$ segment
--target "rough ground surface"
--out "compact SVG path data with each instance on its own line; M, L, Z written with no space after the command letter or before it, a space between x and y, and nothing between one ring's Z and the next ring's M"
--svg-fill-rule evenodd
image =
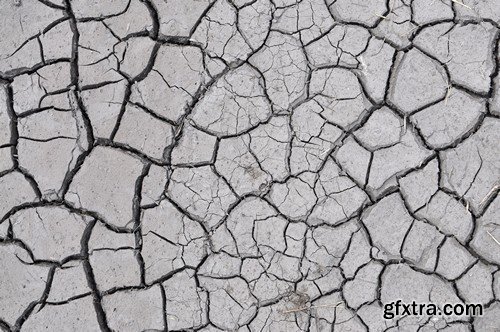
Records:
M3 0L1 4L0 56L0 328L7 331L177 331L499 331L500 323L500 137L499 46L500 4L494 0L231 0ZM383 304L396 300L437 303L483 303L485 316L400 316L384 321Z

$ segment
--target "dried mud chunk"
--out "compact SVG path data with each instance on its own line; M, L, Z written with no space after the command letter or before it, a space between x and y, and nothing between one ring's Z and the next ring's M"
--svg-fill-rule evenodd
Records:
M307 63L303 49L298 39L294 37L275 32L271 32L266 41L266 43L259 51L250 58L250 63L258 68L263 75L266 83L267 92L275 108L279 110L287 110L302 96L306 89L307 67Z
M137 331L142 329L149 330L162 330L164 326L162 298L160 288L162 286L154 285L147 289L127 290L117 292L103 297L102 303L107 319L110 328L117 331Z
M254 256L258 255L259 250L255 236L255 224L261 220L275 220L277 212L274 208L262 199L253 197L250 197L245 199L234 208L229 215L226 223L228 232L235 240L238 252L241 256L241 257ZM279 246L279 244L274 244L275 246Z
M117 16L113 16L104 20L106 23L113 32L121 38L125 37L127 35L138 32L143 31L151 27L153 23L147 8L145 2L138 0L130 0L126 11Z
M43 49L43 57L45 61L63 58L71 58L72 50L72 43L73 33L72 33L70 24L67 20L58 24L50 29L40 36L40 41L42 45Z
M257 127L249 133L251 138L250 148L259 161L261 168L266 172L271 175L274 180L282 182L288 173L288 166L287 161L288 151L287 149L291 134L289 127L288 117L272 117L270 121Z
M80 96L91 123L93 132L95 137L109 138L113 131L119 115L121 111L123 101L125 94L127 84L126 80L121 80L115 83L109 84L93 89L87 89L80 92Z
M29 39L37 34L58 19L62 18L64 14L62 11L51 8L38 1L23 1L23 6L16 6L14 1L7 1L2 4L2 28L0 34L0 73L19 67L30 67L41 61L40 56L39 44L36 39Z
M32 251L35 258L41 260L51 260L60 261L69 256L80 253L80 244L81 238L86 227L87 220L82 216L72 213L65 209L56 207L39 207L19 211L10 218L15 237L23 241Z
M330 69L321 69L312 73L309 89L311 94L314 98L324 109L321 114L329 121L344 128L348 128L357 120L358 120L365 110L369 108L370 103L364 95L359 82L356 76L352 71L341 68L332 68Z
M354 135L362 142L363 146L367 147L372 150L374 150L389 147L399 142L403 133L403 125L402 120L395 112L384 106L383 108L379 109L372 113L368 120L361 128L354 132Z
M259 247L266 248L271 248L276 251L282 252L286 249L285 231L287 227L288 223L284 218L280 217L271 217L266 219L256 220L255 222L254 235L256 242Z
M92 296L88 296L73 300L67 303L55 305L51 304L47 304L43 308L38 304L23 325L23 329L30 331L34 331L43 329L50 330L57 330L61 331L67 329L75 331L84 331L95 332L102 331L98 322L93 304Z
M395 264L387 267L382 275L381 296L381 301L385 304L393 301L400 300L404 303L412 303L413 300L417 303L434 303L441 308L446 303L462 303L454 291L452 286L436 276L423 274L414 270L407 265L403 264ZM457 320L457 316L446 316L444 319L448 322ZM426 314L424 317L428 317Z
M17 172L12 172L0 177L0 200L3 204L0 204L0 218L3 218L6 213L16 206L25 203L33 202L37 199L37 195L26 178L21 174Z
M31 302L38 301L42 296L47 282L49 268L37 265L29 265L22 262L20 258L24 260L29 259L27 253L19 247L13 244L0 244L0 261L2 268L2 281L0 284L0 318L13 326L16 321Z
M416 213L416 217L424 218L432 224L436 226L441 231L446 234L453 235L462 243L464 243L473 229L474 225L473 218L469 211L457 200L442 191L437 191L428 204Z
M215 167L220 174L225 177L237 193L241 195L252 193L259 193L262 188L267 188L267 184L271 181L271 177L265 172L261 168L258 161L254 156L250 147L250 140L248 136L238 136L240 137L224 139L220 141Z
M429 107L415 114L411 117L417 127L420 131L427 143L433 148L442 148L450 146L468 134L479 122L482 117L486 112L486 105L484 101L474 97L460 90L450 89L445 100Z
M283 214L293 219L300 219L306 217L307 215L314 206L317 200L312 187L306 182L298 178L293 178L282 184L278 183L274 184L269 194L270 199Z
M190 125L185 125L182 129L182 134L178 142L173 148L171 159L173 164L186 164L207 163L211 161L215 153L216 141L216 137L208 134Z
M237 329L242 326L249 323L257 312L257 301L254 296L250 293L248 286L242 278L218 279L199 277L200 285L207 290L210 298L209 305L209 318L211 322L225 330L232 330Z
M430 58L414 48L400 56L399 62L393 72L392 81L390 88L388 97L390 101L405 113L409 114L422 107L432 103L445 97L448 85L447 78L444 70L438 62Z
M123 78L117 71L119 59L122 57L122 51L114 46L120 42L107 28L103 22L96 21L78 22L79 39L78 58L78 67L79 73L78 80L81 85L89 85L109 81L117 81Z
M95 250L91 253L89 258L92 268L97 287L100 291L104 291L112 289L116 287L127 287L140 285L140 275L139 264L135 256L133 249L108 250L104 249L99 250Z
M474 328L479 331L490 332L495 332L496 326L499 326L500 322L500 305L497 301L489 307L485 309L483 315L474 319Z
M86 159L71 183L66 199L73 204L88 210L94 211L104 218L105 221L117 226L131 226L135 181L142 172L142 165L139 160L123 152L113 149L105 147L96 147Z
M270 27L272 4L270 0L258 0L254 1L252 0L252 4L246 6L239 10L238 17L238 26L242 35L245 39L250 47L254 50L258 49L264 42Z
M176 244L168 241L154 233L150 232L143 235L142 238L143 243L142 244L141 255L144 261L145 267L145 279L148 284L154 283L156 281L175 270L184 266L181 253L178 252L182 250Z
M402 248L402 257L408 260L412 265L423 269L430 272L434 271L438 257L438 247L442 244L444 237L435 227L425 222L415 219L407 235Z
M478 20L483 19L488 20L492 20L498 24L500 21L500 10L495 0L466 0L462 2L467 6L455 6L455 9L459 18L467 20L467 19Z
M71 261L56 269L47 300L51 302L66 301L74 297L90 292L87 281L86 276L82 262Z
M414 171L399 179L399 182L402 194L411 211L414 212L424 206L438 190L439 172L439 165L437 159L432 159L427 165L420 169Z
M314 100L310 100L297 107L293 112L291 119L291 125L294 135L292 142L290 160L289 159L291 174L297 174L305 170L317 172L328 156L328 152L332 151L336 143L343 133L341 129L327 122L322 115L324 109L319 103Z
M166 300L166 314L169 328L173 330L188 329L194 329L206 323L207 319L207 294L202 289L198 287L194 275L194 271L190 270L186 270L178 273L168 280L162 283L165 290Z
M286 313L287 311L297 307L301 307L305 304L303 297L293 294L285 297L279 301L268 306L260 308L254 318L249 325L252 330L267 331L298 331L303 330L297 325L298 323L296 315L306 315L302 313L295 314L293 313Z
M360 318L363 322L370 329L367 331L373 331L380 332L384 331L389 328L396 326L399 322L395 319L380 319L384 314L384 310L381 305L374 301L373 303L362 306L357 312Z
M385 197L373 206L369 208L363 213L362 220L366 227L373 241L373 245L379 249L381 257L387 259L396 258L400 258L400 250L406 234L410 227L413 219L407 211L401 198L398 194L394 194Z
M457 287L460 295L469 303L480 303L484 304L489 303L494 297L493 286L493 273L496 269L494 267L485 264L481 262L477 262L473 267L457 280Z
M367 201L367 197L366 193L347 177L341 174L341 170L332 159L329 159L322 170L320 171L319 178L314 190L318 200L307 221L309 225L314 225L324 223L335 225L347 220L360 211L363 203Z
M268 273L272 276L274 276L280 280L291 282L291 283L299 281L301 277L300 268L300 259L295 257L290 257L281 253L277 252L272 257L269 263Z
M371 34L366 29L352 25L336 25L326 34L317 40L312 41L305 48L310 63L316 67L340 65L356 68L359 63L357 58L365 49Z
M34 114L28 117L19 119L18 126L18 130L20 137L18 144L18 156L19 164L31 173L38 184L40 189L44 195L50 195L51 193L58 192L62 185L72 161L78 154L77 139L78 135L76 123L72 112L58 112L50 109L43 112Z
M372 37L369 41L365 51L359 56L357 58L360 64L357 68L360 74L360 79L365 87L368 95L376 102L379 103L383 101L385 94L386 88L388 84L390 70L393 60L392 60L395 52L394 48L380 40Z
M382 0L367 1L359 0L328 0L327 2L332 13L336 19L345 22L357 23L366 26L373 26L387 10L386 2Z
M326 125L326 121L321 115L324 109L319 103L314 100L310 100L300 105L293 110L291 123L294 135L298 140L305 143L309 143L313 138L322 136L323 131ZM339 137L342 130L336 129L337 133L332 138Z
M260 301L272 301L280 298L285 294L289 292L291 285L291 283L281 280L272 275L262 274L257 280L249 283L252 294Z
M216 278L225 278L234 277L238 276L241 266L241 259L237 257L233 257L223 252L215 254L209 255L207 259L203 261L203 264L199 267L198 274L201 276Z
M155 165L151 165L148 174L143 181L141 195L141 205L154 204L160 201L165 189L165 186L168 180L168 172L166 168Z
M131 77L135 77L140 74L147 69L148 63L151 57L155 51L155 42L148 38L137 38L131 38L127 40L122 44L118 44L117 47L125 47L123 57L120 61L120 71L125 73Z
M476 259L469 253L467 249L463 246L454 238L447 238L444 243L439 249L439 259L436 268L436 273L441 275L450 280L453 280L461 276L463 272L473 264L474 264Z
M495 68L495 64L492 52L495 39L498 34L497 29L490 23L485 22L481 23L470 23L466 24L454 25L450 23L443 23L425 28L419 34L415 39L414 43L446 65L449 71L452 82L459 84L478 93L488 93L491 82L491 76Z
M152 116L139 108L132 106L128 106L120 123L120 125L115 137L116 142L124 143L140 151L153 158L159 159L163 159L165 149L172 143L172 139L174 135L174 127L168 123Z
M184 36L189 36L198 21L204 12L214 1L206 0L170 0L167 2L163 0L153 0L152 2L155 6L158 12L160 24L160 32L165 35Z
M192 35L191 39L201 44L204 50L212 57L219 57L229 62L246 60L252 50L240 32L237 26L237 14L236 10L228 0L215 1L201 21Z
M362 186L366 185L366 178L369 167L371 157L371 153L357 143L355 139L350 135L335 153L334 158L341 166L343 170Z
M178 121L181 116L185 113L187 105L191 103L196 93L204 81L203 59L201 51L195 47L187 46L163 45L159 49L155 59L154 65L150 73L143 79L132 86L131 101L143 105L158 115L174 122Z
M344 274L348 278L353 278L358 268L368 263L371 259L370 255L371 247L368 241L368 236L364 230L361 229L354 233L352 237L347 251L344 256L340 265Z
M12 168L14 165L12 158L11 149L10 147L3 147L5 148L0 148L0 173L8 170Z
M441 152L440 157L442 161L442 172L441 185L446 188L453 191L470 203L470 209L475 212L482 212L485 206L485 201L489 199L491 194L490 192L498 183L500 176L500 155L498 152L498 143L500 140L500 120L493 118L486 118L477 132L475 133L455 148Z
M353 308L358 309L362 304L370 302L376 299L378 283L378 278L383 268L382 264L375 262L366 265L358 271L355 278L344 285L343 289L343 293L349 306Z
M15 112L18 114L41 107L52 106L62 108L67 108L67 98L65 94L61 94L62 100L54 102L50 102L51 98L57 98L56 95L50 95L65 89L70 85L70 65L67 63L60 63L41 68L36 73L17 76L12 84L13 96L13 104Z
M409 127L398 143L387 148L378 150L374 152L367 186L371 189L377 190L384 187L388 182L393 181L395 176L407 170L420 165L425 162L426 158L430 157L432 152L421 145L416 135Z
M341 309L336 304L343 301L339 292L334 292L334 293L325 295L316 300L312 301L312 306L319 306L315 311L312 326L315 326L319 330L324 330L329 328L333 325L335 329L341 330L342 328L346 327L346 331L349 327L349 324L343 324L341 323L350 320L355 323L355 318L353 318L353 312L347 308ZM358 331L364 331L358 324Z
M206 93L196 105L190 117L195 124L216 135L235 135L254 127L268 118L271 112L271 108L265 94L263 87L262 79L259 73L248 65L244 65L234 70L229 72L219 79Z
M500 116L500 76L497 75L494 79L492 83L492 95L489 100L490 104L490 111L493 115L498 116ZM497 59L500 59L500 38L497 44L498 50Z
M151 282L176 269L182 268L186 265L191 266L198 266L199 264L206 255L206 236L204 230L200 224L184 215L179 211L172 204L164 199L157 207L150 209L144 210L142 218L142 229L143 239L142 254L146 267L146 282Z
M135 247L135 235L132 233L119 233L112 230L107 226L100 222L94 225L88 244L89 250L90 251L105 249L116 249L128 247L131 248Z
M299 1L294 5L281 8L277 8L273 14L274 19L272 23L272 29L275 30L291 34L299 32L302 42L306 44L327 32L330 27L334 24L334 20L332 17L324 0L312 0L308 1Z
M403 0L392 0L388 2L390 10L387 14L385 14L376 27L372 30L374 35L392 44L399 48L405 48L410 46L411 42L410 38L417 27L412 21L412 15L411 4Z
M234 202L236 198L231 190L224 181L213 172L210 167L206 166L192 169L182 168L175 169L172 173L170 183L167 189L167 193L174 201L191 214L202 220L209 227L215 226L225 215L230 205Z
M74 13L76 17L80 18L85 17L94 17L111 16L119 14L126 10L130 1L126 0L108 0L104 1L98 0L72 0L71 6Z
M422 25L430 23L436 22L447 19L453 19L453 11L452 0L442 0L438 1L432 0L422 0L418 1L413 1L411 4L413 12L413 19L418 25ZM460 6L460 5L454 7L456 11Z
M11 122L10 117L8 113L8 101L7 90L4 85L0 85L0 125L2 129L0 132L0 146L4 145L9 144L11 140L11 136L10 123Z
M476 220L477 227L471 242L470 245L479 255L488 261L493 263L500 264L500 253L498 250L498 239L500 239L500 229L498 226L498 222L500 215L500 198L497 196L482 217Z
M310 263L306 265L303 262L302 269L307 271L313 275L322 275L332 267L338 266L343 256L347 250L347 246L350 241L352 234L359 230L359 226L353 221L333 227L328 225L323 225L308 231L306 238L306 248L305 255ZM337 239L334 241L330 240L332 239Z

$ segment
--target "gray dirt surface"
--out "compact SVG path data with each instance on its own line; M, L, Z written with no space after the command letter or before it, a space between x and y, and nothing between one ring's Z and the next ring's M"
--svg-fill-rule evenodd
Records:
M1 0L0 13L0 331L309 331L500 332L500 0ZM385 320L384 305L399 299L406 303L475 303L483 305L484 315L400 315Z

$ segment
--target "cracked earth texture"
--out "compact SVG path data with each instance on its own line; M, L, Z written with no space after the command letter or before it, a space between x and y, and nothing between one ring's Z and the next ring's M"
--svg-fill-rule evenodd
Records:
M174 0L5 0L1 1L0 60L0 329L7 331L461 331L495 332L500 329L500 138L499 47L500 3L496 0ZM383 304L398 300L436 303L483 303L484 316L397 316L387 321L383 317Z

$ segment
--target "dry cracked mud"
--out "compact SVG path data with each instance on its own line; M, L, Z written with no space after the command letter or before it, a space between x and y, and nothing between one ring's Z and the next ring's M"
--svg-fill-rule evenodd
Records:
M500 331L500 89L499 64L500 2L492 0L2 0L0 12L0 329L7 331L167 331ZM383 318L384 304L395 301L428 303L478 303L484 306L484 315L397 315L391 319Z

